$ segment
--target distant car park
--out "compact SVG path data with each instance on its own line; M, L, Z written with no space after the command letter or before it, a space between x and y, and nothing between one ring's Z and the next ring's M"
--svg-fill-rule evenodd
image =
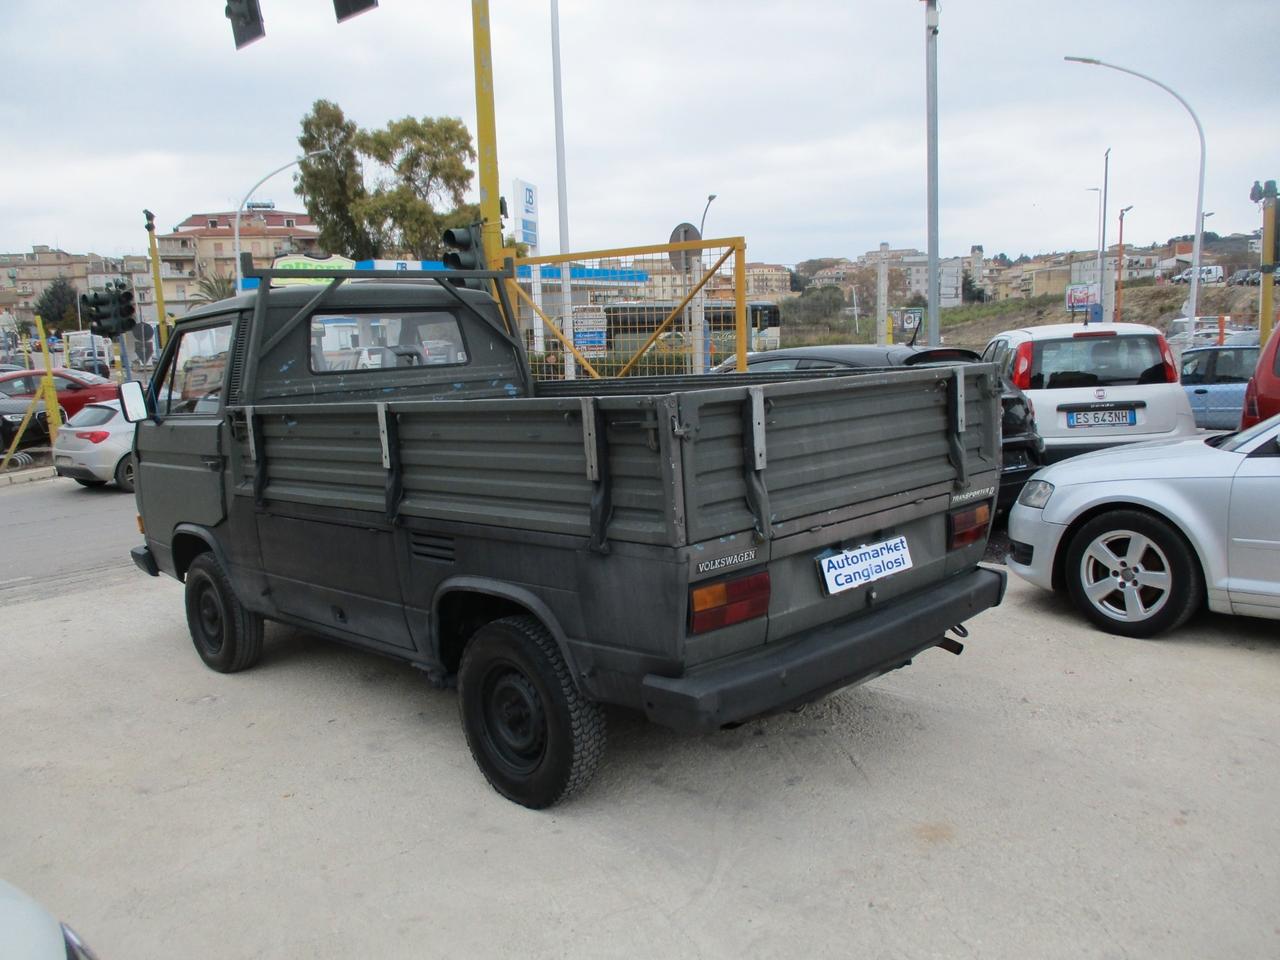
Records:
M1181 381L1191 405L1197 426L1207 429L1233 430L1238 427L1244 404L1246 386L1255 368L1260 351L1257 346L1224 346L1192 348L1184 352L1181 359Z

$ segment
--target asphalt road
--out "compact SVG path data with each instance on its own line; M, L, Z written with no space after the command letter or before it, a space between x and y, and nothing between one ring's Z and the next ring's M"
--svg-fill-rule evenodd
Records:
M0 541L23 575L59 577L49 595L10 583L0 594L0 873L74 924L104 958L521 957L1238 958L1280 956L1280 643L1275 624L1204 615L1167 641L1110 638L1082 624L1065 603L1014 580L1005 605L974 620L964 656L932 651L908 668L795 713L703 737L680 736L612 712L610 752L595 784L572 804L535 814L490 792L466 752L453 692L432 691L412 668L274 627L260 667L230 678L207 671L190 648L178 584L133 572L123 552L134 542L132 498L53 481L0 491Z

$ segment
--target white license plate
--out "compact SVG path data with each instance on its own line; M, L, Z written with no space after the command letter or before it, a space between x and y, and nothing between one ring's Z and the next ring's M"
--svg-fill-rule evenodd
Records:
M1069 428L1100 426L1131 426L1136 425L1136 409L1123 409L1069 412L1067 416L1067 424Z
M56 464L64 465L68 465L72 463L72 458L68 456L58 456L54 458Z
M828 594L833 594L865 585L908 569L913 565L906 536L899 536L889 540L857 547L817 558L818 568Z

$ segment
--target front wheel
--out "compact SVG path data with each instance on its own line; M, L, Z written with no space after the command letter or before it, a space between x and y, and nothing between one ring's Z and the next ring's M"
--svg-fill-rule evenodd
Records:
M240 603L223 568L210 551L195 557L187 571L185 596L188 625L197 653L208 667L222 673L236 672L252 666L260 658L264 629L262 617L250 611Z
M482 627L467 645L458 674L459 703L463 727L472 755L489 783L503 796L526 807L541 809L565 799L588 784L594 774L604 750L606 736L605 718L599 705L586 700L577 689L551 634L538 620L528 615L497 620Z
M114 473L114 478L118 487L125 492L134 493L134 459L132 454L126 454L119 462Z
M1203 602L1204 589L1198 560L1182 536L1167 521L1139 511L1116 510L1091 519L1077 532L1068 549L1065 571L1069 595L1080 610L1099 627L1110 632L1133 637L1149 638L1182 625Z

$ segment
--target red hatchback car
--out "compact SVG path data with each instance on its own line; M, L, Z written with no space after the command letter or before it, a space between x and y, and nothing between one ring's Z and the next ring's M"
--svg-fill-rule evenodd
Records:
M1244 429L1280 413L1280 326L1276 326L1260 354L1254 374L1248 382L1245 395L1240 427Z
M58 402L66 417L74 416L87 404L117 399L117 386L112 380L85 371L53 368L53 379ZM24 370L0 374L0 392L14 399L29 399L34 395L44 374L42 370Z

